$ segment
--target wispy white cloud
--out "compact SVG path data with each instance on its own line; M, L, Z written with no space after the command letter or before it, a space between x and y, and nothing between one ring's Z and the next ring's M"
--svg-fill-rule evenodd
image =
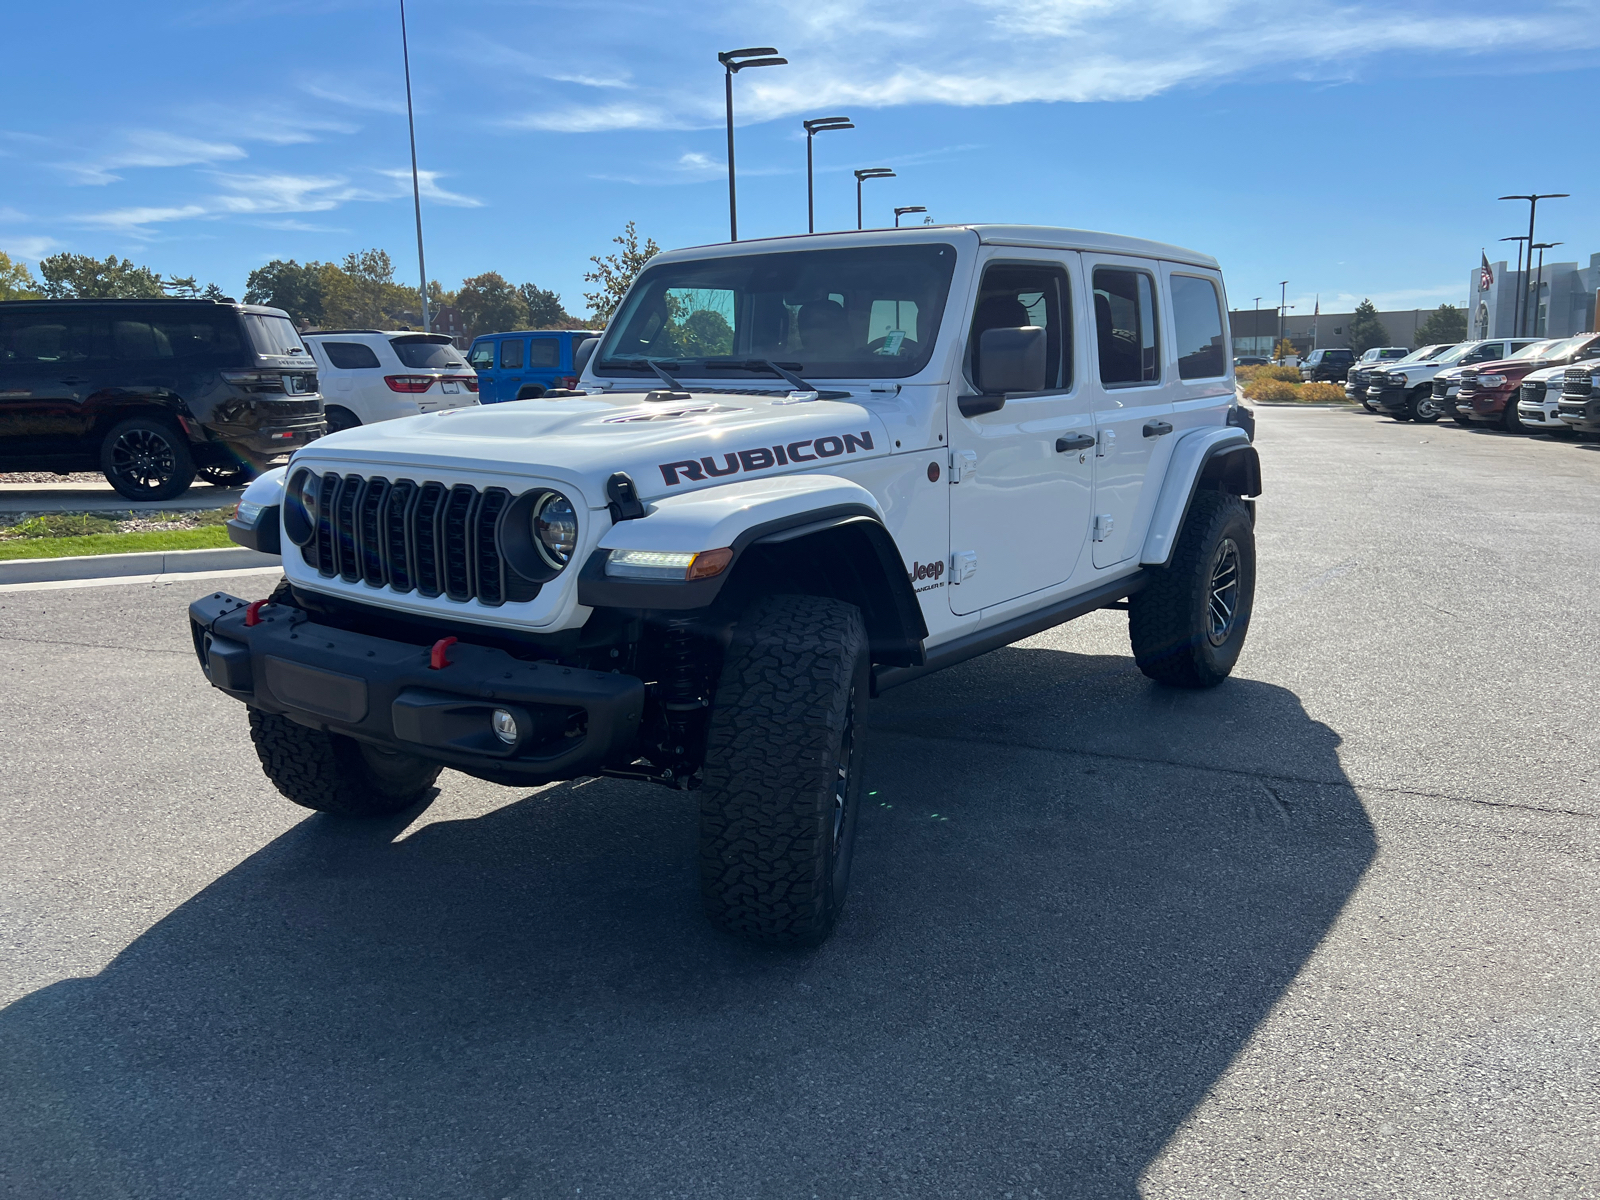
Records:
M247 153L233 142L209 141L165 131L148 129L131 131L122 138L120 147L79 162L65 162L56 164L79 184L106 185L122 178L117 171L129 168L157 168L207 164L245 158Z
M840 0L795 0L735 6L726 0L721 15L780 47L792 65L742 74L737 83L739 120L753 122L836 108L875 108L916 104L979 106L1032 102L1130 101L1187 86L1209 85L1240 77L1344 80L1380 58L1436 61L1470 58L1502 66L1506 55L1579 52L1600 47L1600 8L1594 0L1561 0L1535 5L1474 8L1473 3L1411 11L1387 3L1310 0L1288 8L1268 0L1029 0L925 0L912 15ZM644 80L627 102L588 100L557 91L552 102L504 121L511 128L554 132L715 127L723 117L720 89L708 88L699 45L691 63L673 48L658 54L658 82Z
M205 206L191 204L180 206L141 206L116 209L69 218L71 223L91 228L129 232L139 232L149 225L169 222L208 215L209 211Z
M300 83L301 90L320 100L355 109L394 115L406 113L404 94L393 94L395 89L361 85L352 80L346 79L341 81L309 80Z
M14 258L21 258L37 261L62 243L52 238L43 236L8 237L0 248Z
M27 220L27 216L17 209L10 207L0 207L0 222L11 223Z
M459 207L482 207L482 201L472 197L448 191L437 185L441 172L420 169L417 174L418 189L422 197L434 202ZM395 181L401 194L410 194L412 181L410 169L385 169L377 172Z

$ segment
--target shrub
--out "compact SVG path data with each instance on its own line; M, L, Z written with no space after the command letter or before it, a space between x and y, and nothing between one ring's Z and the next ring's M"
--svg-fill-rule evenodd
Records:
M1266 377L1259 377L1244 388L1244 397L1249 400L1257 401L1276 402L1294 401L1299 398L1300 387L1282 380Z
M1298 368L1287 366L1269 366L1258 369L1260 376L1271 379L1295 383L1299 383L1301 378Z
M1258 366L1241 366L1234 369L1236 381L1241 387L1247 385L1254 380L1263 368Z
M1310 382L1302 385L1296 398L1299 402L1312 403L1343 402L1346 398L1343 389L1340 385L1328 382Z

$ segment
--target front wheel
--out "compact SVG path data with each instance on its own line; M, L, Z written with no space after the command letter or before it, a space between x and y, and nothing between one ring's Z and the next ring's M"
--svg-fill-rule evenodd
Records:
M325 417L327 432L331 434L360 426L362 422L354 413L340 406L333 405L325 407Z
M260 474L253 465L247 462L234 461L224 464L214 464L199 468L198 473L199 477L212 485L223 488L243 487L253 481Z
M1442 414L1442 408L1432 395L1431 388L1418 388L1412 393L1408 406L1408 413L1412 421L1419 423L1435 423Z
M1509 433L1527 433L1528 429L1521 420L1514 397L1507 402L1502 415L1502 428Z
M135 501L164 501L182 494L194 481L196 469L185 439L177 429L157 420L133 417L116 425L107 434L101 448L101 468L106 478L120 495Z
M1174 687L1201 688L1216 686L1230 674L1242 649L1252 614L1255 577L1254 529L1250 511L1241 497L1212 492L1196 493L1168 566L1153 570L1148 585L1129 599L1129 630L1135 659L1142 672L1159 683Z
M1363 396L1360 401L1364 409L1370 413L1376 413L1380 410L1368 399Z
M402 753L389 752L344 736L305 727L283 716L249 708L250 734L266 776L285 797L304 807L331 814L358 818L387 816L404 811L419 802L432 787L442 767Z
M847 894L861 789L865 704L869 691L868 641L860 609L838 600L806 596L777 596L756 601L740 618L725 658L709 721L700 810L700 857L702 893L707 916L719 926L758 942L813 945L825 939L839 918Z
M1452 418L1457 425L1464 427L1470 427L1473 423L1469 418L1459 415L1454 415Z

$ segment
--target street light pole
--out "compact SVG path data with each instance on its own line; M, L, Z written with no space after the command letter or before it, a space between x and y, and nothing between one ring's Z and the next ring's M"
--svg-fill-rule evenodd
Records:
M1527 239L1529 246L1529 266L1531 267L1532 249L1535 241L1534 233L1537 202L1541 199L1554 198L1566 198L1571 194L1559 193L1533 194L1501 196L1498 200L1527 200L1530 204L1530 221ZM1522 329L1519 323L1518 336L1522 336ZM1524 321L1526 316L1526 304L1523 308Z
M1286 310L1286 288L1287 280L1280 282L1281 290L1278 327L1278 343L1280 346L1284 338L1284 321ZM1274 346L1274 358L1278 348Z
M739 70L749 67L787 65L787 58L776 57L775 47L755 47L718 53L718 60L725 68L726 125L730 208L730 241L737 241L737 226L733 108L733 77Z
M1512 337L1519 336L1521 307L1523 295L1526 290L1522 262L1523 244L1529 240L1525 237L1520 235L1513 237L1505 237L1498 240L1505 241L1513 241L1517 243L1517 257L1516 276L1518 283L1518 289L1514 296L1514 303Z
M851 129L855 128L848 118L840 116L805 120L803 124L807 137L807 184L808 206L808 233L814 233L813 139L815 134L822 131Z
M431 327L428 300L428 286L423 245L423 234L420 210L420 187L415 142L414 123L404 0L400 0L400 19L409 134L414 197L414 204L421 285L421 316L424 332L431 332Z
M1259 337L1259 300L1263 297L1257 296L1253 302L1252 332L1251 336L1253 341L1258 343Z
M1542 284L1543 254L1545 250L1565 243L1538 243L1529 248L1539 250L1539 260L1536 284L1533 295L1533 316L1534 336L1548 336L1548 313L1546 321L1546 335L1540 335L1538 328L1539 303L1542 298Z
M867 169L858 169L853 172L857 185L858 230L863 229L862 190L862 184L864 180L869 179L895 177L895 172L887 168L869 168Z
M896 229L900 228L900 219L902 215L916 213L927 213L926 206L914 205L898 207L894 208L895 226Z

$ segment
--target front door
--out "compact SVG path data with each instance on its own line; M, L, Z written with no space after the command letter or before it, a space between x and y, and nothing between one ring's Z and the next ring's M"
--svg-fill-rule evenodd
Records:
M1092 527L1094 567L1107 569L1139 553L1154 496L1144 497L1145 485L1157 449L1170 453L1172 404L1163 352L1159 263L1152 260L1085 254L1082 259L1091 287L1095 344L1092 391L1097 444Z
M1006 395L999 410L965 417L954 402L949 407L951 546L948 595L953 613L967 614L1064 582L1072 575L1087 536L1093 476L1093 416L1078 361L1072 278L1060 255L1009 249L983 264L957 392L975 394L974 369L979 337L985 329L1037 326L1047 330L1047 378L1044 392Z

